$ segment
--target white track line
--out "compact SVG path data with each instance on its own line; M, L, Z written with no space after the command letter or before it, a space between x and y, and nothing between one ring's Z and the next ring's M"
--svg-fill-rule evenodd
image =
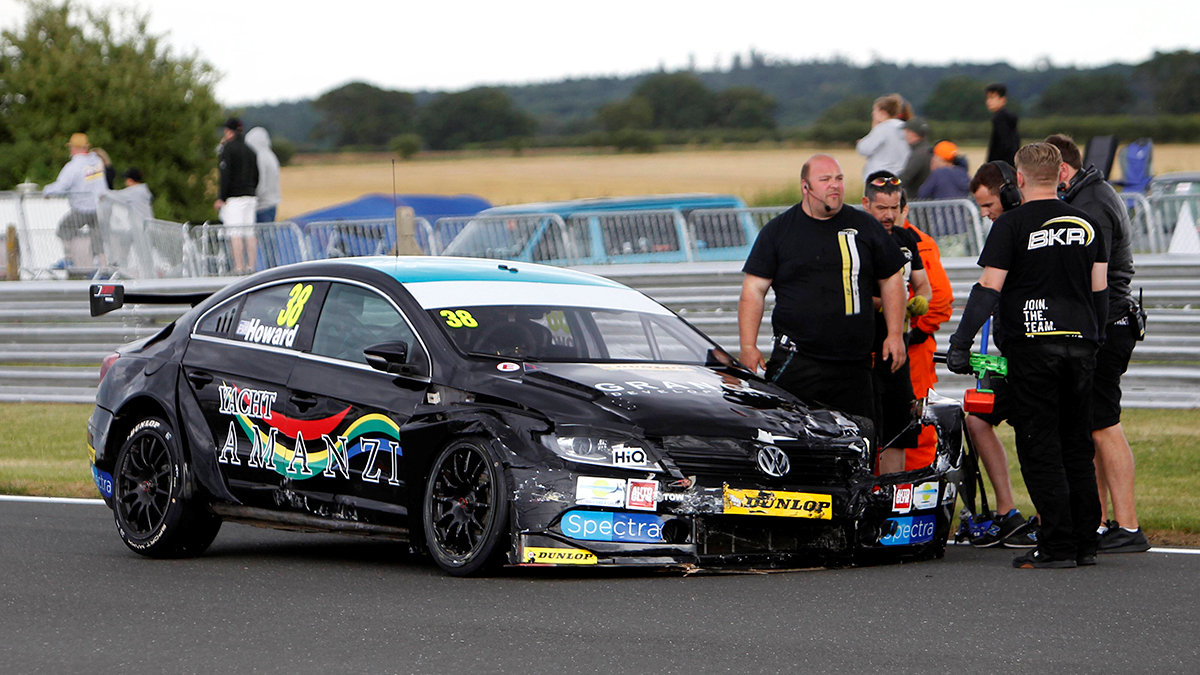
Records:
M102 505L106 502L101 499L71 498L27 496L18 496L0 495L0 502L8 501L13 502L72 504L95 505ZM1149 552L1155 553L1200 555L1200 549L1182 548L1152 547Z

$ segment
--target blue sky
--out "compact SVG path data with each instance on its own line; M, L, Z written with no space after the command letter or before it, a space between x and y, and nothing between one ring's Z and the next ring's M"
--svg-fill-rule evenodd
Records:
M735 54L747 55L752 48L767 56L795 61L841 57L863 64L876 60L924 64L1007 61L1021 67L1048 61L1060 66L1145 61L1155 50L1200 49L1200 1L1160 0L1143 5L1107 0L1068 4L1029 0L975 1L842 2L743 0L739 2L615 0L600 3L538 0L519 2L366 0L314 3L255 0L74 0L76 6L131 8L150 13L150 29L180 53L196 52L222 74L216 92L222 103L233 106L313 97L349 81L363 80L384 88L458 90L481 84L513 84L602 75L626 75L664 67L675 71L693 62L698 69L727 68ZM15 29L25 18L25 6L18 0L0 0L0 28Z

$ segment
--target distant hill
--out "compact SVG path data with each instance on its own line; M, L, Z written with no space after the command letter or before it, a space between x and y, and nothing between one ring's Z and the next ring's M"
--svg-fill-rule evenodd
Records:
M725 70L693 71L711 90L718 91L733 87L755 87L772 96L778 104L776 119L781 127L799 127L813 122L821 112L844 98L854 95L873 97L898 91L914 104L919 115L923 104L940 81L950 76L963 76L985 82L1001 81L1008 85L1010 102L1018 109L1030 110L1047 87L1069 75L1110 73L1130 78L1134 65L1116 64L1095 68L1056 67L1048 64L1032 69L1017 69L1005 63L988 64L908 65L880 62L861 67L842 60L802 62L771 62L752 54L748 63ZM539 135L579 134L594 129L594 117L600 106L628 97L637 85L653 71L626 77L571 78L553 82L498 87L508 93L516 106L539 119ZM308 100L248 107L240 111L248 125L263 124L276 136L284 137L304 147L329 147L313 134L321 119ZM424 91L415 92L417 104L425 104L442 92ZM1140 101L1138 112L1149 112L1149 101ZM981 90L980 107L984 104Z

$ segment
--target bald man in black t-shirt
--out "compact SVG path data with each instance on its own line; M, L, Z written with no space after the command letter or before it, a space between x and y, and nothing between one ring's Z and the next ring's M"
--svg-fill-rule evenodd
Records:
M874 420L876 427L871 358L876 313L872 298L878 285L888 331L880 355L896 371L906 360L903 330L907 293L902 271L906 261L898 246L875 218L843 204L844 175L835 158L817 154L806 162L801 173L803 201L769 222L759 234L743 269L745 273L738 309L741 362L753 369L765 368L766 377L806 401L819 403ZM767 362L756 345L768 289L775 289L776 301L771 320L775 346Z
M1016 447L1026 485L1042 522L1036 548L1012 560L1015 568L1062 568L1095 564L1100 511L1093 462L1091 431L1091 392L1096 353L1107 312L1107 250L1087 214L1058 200L1056 187L1062 155L1055 146L1039 142L1022 147L1016 154L1017 181L1025 200L1022 205L1001 215L994 223L978 262L984 271L972 291L947 353L947 365L954 373L970 373L969 354L976 333L998 304L999 310L997 341L1007 358L1012 411L1009 419L1016 432Z

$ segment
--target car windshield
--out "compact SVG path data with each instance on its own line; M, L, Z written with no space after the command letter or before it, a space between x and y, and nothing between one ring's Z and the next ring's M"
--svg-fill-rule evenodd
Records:
M705 363L707 354L714 345L675 315L603 308L544 305L479 305L429 310L430 314L443 328L459 350L468 354L501 356L524 360L586 362L633 361L642 362Z
M705 363L713 343L665 307L637 291L611 282L579 283L541 283L530 281L491 282L467 280L406 283L406 287L462 353L501 356L530 360L585 362L613 361Z

